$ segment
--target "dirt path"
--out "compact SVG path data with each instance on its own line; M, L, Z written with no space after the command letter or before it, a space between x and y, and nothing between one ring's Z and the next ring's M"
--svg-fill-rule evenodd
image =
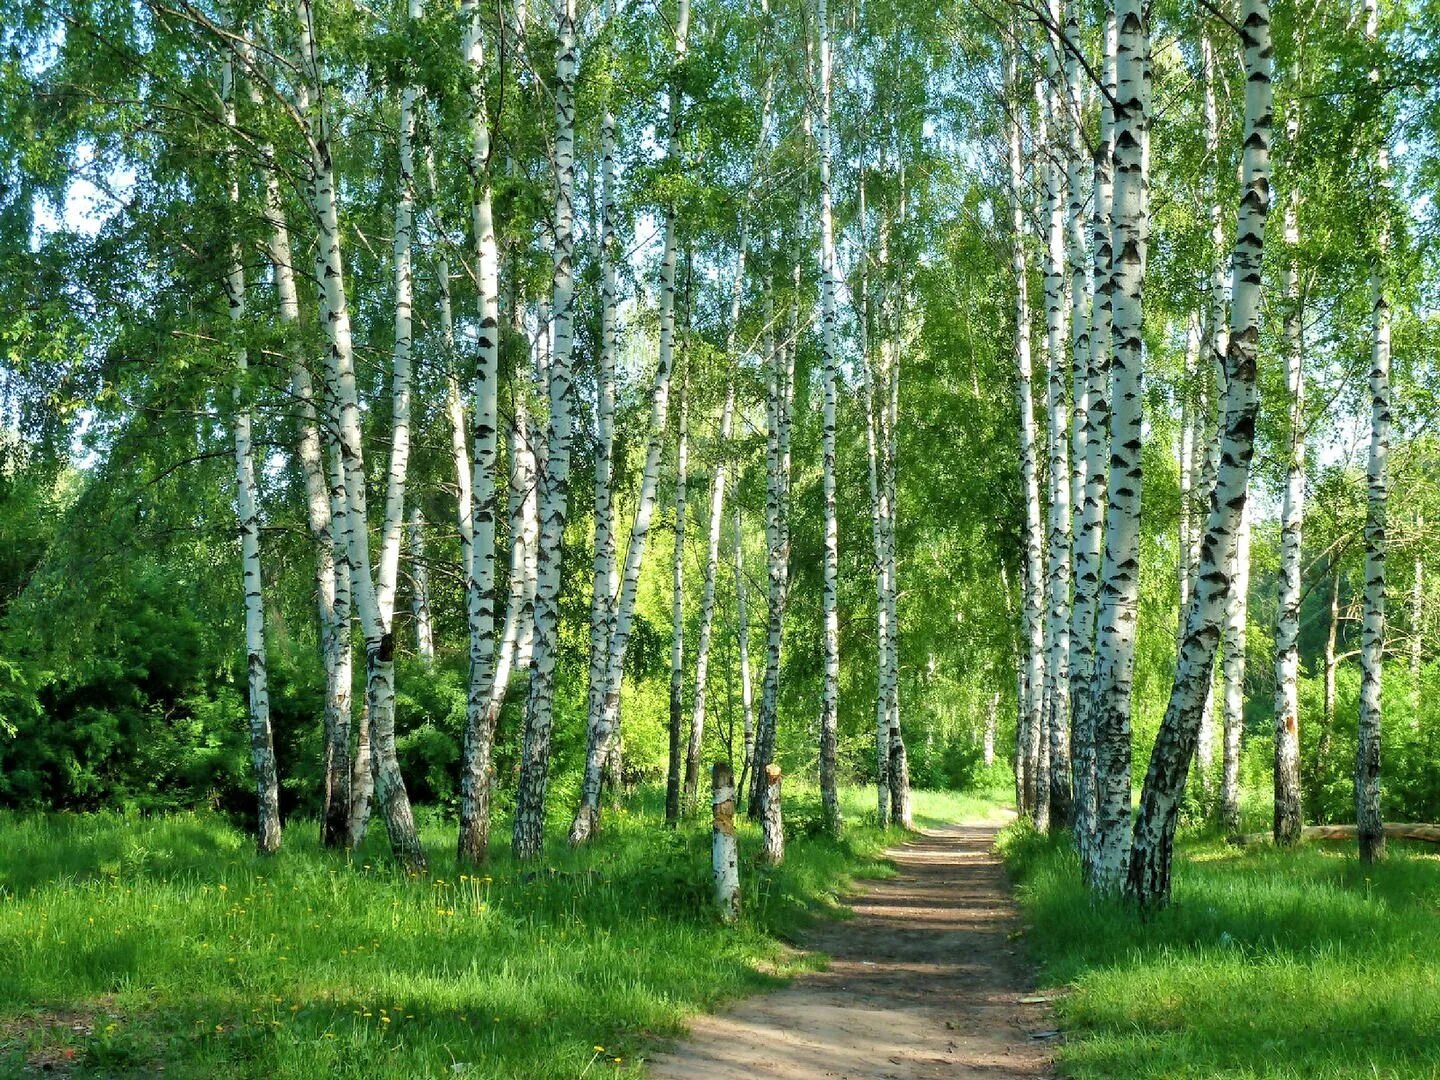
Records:
M846 1080L915 1080L945 1077L1027 1078L1049 1076L1053 1040L1031 1038L1054 1029L1049 1007L1043 1003L1022 1003L1032 983L1011 933L1019 923L1000 860L991 851L998 825L972 824L927 831L888 853L900 871L894 879L873 883L852 901L856 917L816 927L804 944L833 958L828 970L804 976L780 991L743 1000L722 1014L697 1018L690 1039L652 1060L650 1075L657 1080L761 1080L765 1078L842 1078Z

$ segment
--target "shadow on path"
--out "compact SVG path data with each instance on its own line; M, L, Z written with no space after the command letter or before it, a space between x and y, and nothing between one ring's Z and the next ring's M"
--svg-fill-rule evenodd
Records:
M1050 1075L1050 1041L1030 1036L1054 1028L1048 1005L1021 1002L1032 983L1011 933L1019 926L1008 882L993 847L998 825L955 825L925 831L888 854L899 871L894 879L873 883L852 902L856 917L819 926L807 937L806 946L832 957L827 971L803 976L781 991L743 1000L722 1014L696 1018L689 1039L651 1060L649 1075L657 1080L694 1080L834 1078L845 1080L916 1080L945 1077L1030 1078Z

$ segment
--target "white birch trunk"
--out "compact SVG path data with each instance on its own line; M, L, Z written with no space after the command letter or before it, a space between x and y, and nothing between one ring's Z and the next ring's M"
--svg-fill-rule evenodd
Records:
M1109 412L1109 374L1112 345L1112 290L1107 286L1112 272L1111 217L1113 189L1114 115L1116 28L1113 12L1108 12L1104 28L1104 64L1099 137L1093 159L1093 202L1091 224L1091 296L1089 351L1086 361L1085 476L1082 509L1074 546L1075 585L1071 631L1072 771L1074 799L1074 833L1085 876L1089 880L1093 858L1097 794L1093 688L1096 660L1096 620L1099 604L1104 542Z
M1249 511L1242 511L1235 540L1230 593L1227 604L1222 640L1223 658L1223 718L1222 771L1220 789L1220 825L1228 837L1240 834L1239 769L1244 716L1244 688L1246 657L1250 555L1250 532Z
M1270 205L1269 160L1272 120L1272 53L1268 0L1244 0L1240 23L1246 81L1241 193L1232 263L1233 296L1225 370L1224 421L1220 459L1195 585L1169 703L1150 761L1137 817L1127 881L1127 894L1144 907L1163 905L1169 896L1176 822L1213 667L1221 622L1233 586L1233 556L1243 523L1259 402L1256 378L1265 222Z
M1012 272L1016 293L1014 348L1017 368L1016 396L1019 415L1021 478L1026 511L1022 612L1022 660L1024 667L1021 735L1016 736L1020 746L1022 803L1019 810L1035 819L1037 826L1049 824L1039 820L1039 794L1037 781L1044 673L1043 596L1043 537L1037 453L1037 438L1032 389L1031 326L1027 257L1028 231L1022 197L1024 185L1020 132L1017 63L1013 48L1007 55L1007 83L1011 104L1011 117L1008 127L1008 155L1012 225Z
M246 318L246 289L240 243L232 239L229 264L224 280L231 326L231 349L234 368L231 381L232 426L236 475L236 506L241 555L247 672L247 701L251 754L257 800L257 847L262 854L275 853L282 843L278 799L278 781L270 717L262 572L259 538L260 522L252 443L252 421L248 385L248 351L245 344ZM234 131L237 127L233 60L227 56L221 70L221 94L227 126ZM240 185L233 160L229 163L227 185L232 211L238 216L240 209Z
M836 390L837 370L835 252L832 215L831 160L831 47L826 0L816 0L819 64L819 108L813 125L819 155L822 385L822 485L824 514L823 595L823 641L824 671L820 723L819 767L823 825L829 833L838 835L842 826L837 783L838 703L839 686L838 539L836 504Z
M412 585L411 608L416 637L416 654L424 666L432 667L435 659L434 636L430 605L428 567L425 560L424 521L420 508L414 507L411 513L408 542Z
M1275 641L1275 737L1273 836L1278 845L1298 843L1303 825L1300 777L1299 714L1298 690L1300 609L1302 597L1302 533L1304 517L1306 443L1303 360L1303 306L1297 262L1299 188L1294 187L1286 203L1285 242L1289 255L1282 282L1287 305L1284 321L1286 377L1289 400L1289 447L1286 481L1281 514L1281 565ZM1298 119L1293 110L1289 125L1292 147L1298 132Z
M746 578L742 507L738 499L733 505L734 527L734 561L737 646L741 685L742 721L742 768L737 790L742 795L747 790L746 782L753 758L755 737L755 718L752 677L749 652L748 588Z
M481 863L488 853L494 733L503 697L496 694L497 672L495 559L497 510L499 343L499 257L494 226L492 184L489 165L491 139L487 107L484 97L484 61L479 0L462 0L461 13L466 19L461 53L473 79L468 104L469 151L468 170L473 198L471 210L479 301L476 359L473 388L474 420L471 488L472 492L471 563L466 569L467 620L469 633L469 671L465 730L462 744L461 807L457 855L462 863Z
M587 742L580 801L568 835L571 845L587 843L598 824L603 767L619 723L624 661L630 638L642 562L655 507L674 360L677 241L676 211L673 204L666 207L659 306L659 357L652 391L649 433L634 521L628 543L618 598L608 628L608 653L602 693L593 697L600 705L599 716L592 714L587 720ZM680 111L678 86L672 85L666 159L678 164ZM688 44L689 0L680 0L675 33L675 64L684 61Z
M677 438L674 519L671 573L672 580L671 599L672 638L670 662L668 702L669 706L670 776L675 777L680 773L680 758L682 753L684 649L684 549L687 519L688 437L688 365L682 370L677 403ZM685 777L688 785L693 772ZM682 812L689 807L681 805ZM698 745L696 751L698 769Z
M739 918L741 901L738 864L738 850L734 822L736 788L731 767L726 763L717 761L712 770L712 802L713 822L712 861L715 900L722 923L731 924Z
M328 340L327 375L338 409L338 426L345 508L343 528L352 565L354 599L363 627L367 659L367 699L375 796L385 820L393 854L409 872L424 872L426 863L396 759L394 727L394 642L387 614L379 601L379 589L373 576L369 546L366 482L351 329L344 280L335 180L324 107L321 65L315 35L311 0L297 0L312 173L312 199L319 237L316 254L322 321Z
M1113 310L1109 504L1106 518L1093 699L1096 758L1096 821L1090 885L1102 895L1119 891L1126 871L1131 805L1131 705L1139 584L1139 527L1143 477L1141 457L1142 401L1142 309L1148 206L1144 151L1150 117L1145 74L1149 52L1148 20L1140 0L1115 0L1116 29L1115 134L1112 227L1112 268L1104 290Z
M1384 642L1386 633L1386 579L1388 492L1387 462L1391 421L1391 323L1385 276L1389 239L1389 225L1382 220L1376 250L1371 254L1370 287L1372 312L1369 386L1371 402L1371 428L1367 472L1367 512L1364 532L1365 548L1361 648L1361 678L1357 751L1354 784L1359 851L1362 862L1371 863L1384 859L1386 846L1380 805L1381 705ZM1374 44L1378 29L1378 0L1364 0L1366 42ZM1382 198L1388 193L1388 153L1384 134L1376 151L1376 171L1381 176ZM1378 73L1371 71L1371 82L1378 82Z
M574 421L572 363L574 336L573 300L575 88L579 65L575 0L558 0L553 163L555 186L554 249L552 282L554 341L548 377L550 411L540 513L541 524L530 682L512 844L517 859L538 857L543 845L558 638L559 600Z

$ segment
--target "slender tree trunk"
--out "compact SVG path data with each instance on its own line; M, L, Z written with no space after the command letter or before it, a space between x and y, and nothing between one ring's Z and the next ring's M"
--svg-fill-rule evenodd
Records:
M749 628L742 511L741 503L737 499L733 505L734 525L734 560L737 644L741 686L742 722L742 768L737 790L742 796L747 789L746 782L753 759L755 736L755 719L749 649Z
M411 604L412 616L415 626L417 656L426 667L432 667L435 658L434 637L430 605L428 567L425 561L424 524L423 516L419 507L414 507L411 512L409 531L409 555L411 566L412 592Z
M1240 23L1246 78L1245 117L1240 202L1232 264L1233 295L1225 370L1224 421L1220 465L1202 546L1201 559L1170 700L1150 761L1137 816L1126 891L1140 906L1155 907L1168 901L1176 821L1213 666L1221 619L1233 587L1232 561L1243 523L1259 402L1256 378L1265 222L1269 207L1269 154L1272 120L1272 55L1268 0L1244 0Z
M574 336L573 300L575 87L579 64L575 0L558 0L555 84L555 136L552 154L555 185L554 248L552 281L554 341L548 380L550 411L540 510L541 526L530 681L512 843L517 859L538 857L543 846L558 641L559 601L574 422L572 363Z
M341 847L347 843L350 781L349 737L351 721L351 675L349 611L349 558L338 551L312 374L297 348L291 359L291 393L300 410L298 457L305 483L307 524L316 548L315 591L322 663L325 677L324 740L321 821L321 842L324 847ZM300 314L288 227L276 169L266 168L267 255L274 275L281 322L293 333L297 332ZM252 101L259 92L251 86Z
M373 758L371 752L371 731L368 700L362 702L350 785L351 797L347 830L348 846L352 849L358 849L364 842L367 834L374 788Z
M374 793L386 825L393 854L408 871L421 873L427 865L396 758L394 726L394 641L387 608L380 601L382 590L373 575L369 548L366 480L351 330L344 279L334 172L324 107L321 65L316 42L311 0L298 0L308 133L312 158L312 198L319 236L316 259L321 299L321 320L328 338L327 379L338 407L345 512L343 527L351 559L354 600L360 616L366 644L366 692L369 720ZM392 393L393 424L408 430L408 377L399 366L399 339L410 334L397 328L397 375ZM403 511L403 455L395 452L404 434L398 431L392 446L391 476L398 499L387 498L387 520ZM414 171L402 165L407 177Z
M1024 572L1022 576L1023 677L1022 720L1017 736L1022 777L1020 811L1031 816L1038 828L1048 826L1048 821L1040 821L1038 779L1045 656L1043 628L1043 542L1036 428L1032 384L1031 331L1027 259L1028 231L1022 197L1025 185L1022 161L1017 62L1013 48L1007 56L1007 84L1010 90L1011 118L1008 127L1008 154L1012 224L1012 272L1016 293L1014 345L1017 369L1016 397L1019 416L1021 475L1026 510Z
M1240 754L1244 717L1244 690L1246 655L1250 550L1249 509L1242 512L1236 535L1230 591L1223 630L1223 663L1224 697L1222 771L1220 794L1220 825L1228 837L1240 834L1239 779Z
M747 813L767 823L771 816L769 801L772 787L769 776L776 739L784 614L788 602L790 537L788 520L790 485L790 413L793 396L795 343L798 333L798 262L795 295L792 299L788 340L775 343L767 333L764 348L767 358L768 391L766 400L767 454L766 532L767 548L767 619L765 663L755 746L752 763L752 784ZM765 326L771 326L774 314L767 298ZM775 766L774 790L778 800L779 766ZM780 811L778 805L772 810L778 826ZM766 297L773 295L773 284L767 283Z
M258 502L253 453L246 328L246 289L240 243L232 240L229 264L224 280L231 324L232 380L232 424L236 478L236 505L241 554L247 671L247 697L251 755L257 799L257 846L264 855L278 851L281 841L277 772L270 718ZM234 61L227 56L221 70L221 96L228 128L237 129ZM240 185L233 160L229 163L227 183L231 209L238 217L240 205Z
M1085 481L1074 550L1075 586L1072 614L1070 679L1072 710L1071 764L1074 798L1074 835L1086 879L1091 877L1097 813L1095 711L1092 695L1096 664L1096 624L1104 548L1109 412L1109 381L1112 340L1113 291L1107 287L1113 270L1110 225L1113 191L1114 115L1116 28L1113 12L1107 12L1103 33L1104 63L1099 137L1093 157L1093 201L1091 223L1091 298L1089 349L1086 358Z
M630 637L640 573L656 500L675 350L676 318L677 211L673 203L666 205L659 308L659 357L652 390L649 434L633 526L627 548L619 595L608 631L608 654L602 694L593 697L601 705L600 713L587 718L587 745L579 805L570 828L569 841L573 846L587 842L597 827L603 766L619 722L624 663ZM678 167L681 115L679 86L671 83L666 159ZM688 44L689 0L680 0L675 31L675 62L677 66L685 59Z
M1340 612L1339 608L1340 574L1339 568L1332 563L1330 567L1330 600L1326 642L1323 661L1323 723L1321 735L1322 744L1328 748L1328 742L1336 716L1336 675L1338 667L1337 641Z
M1423 652L1423 638L1424 616L1423 589L1424 573L1422 560L1417 552L1415 559L1410 600L1410 618L1409 671L1411 687L1411 727L1418 730L1421 695L1420 681ZM1417 518L1417 537L1423 529L1423 520Z
M897 435L899 410L900 358L904 328L903 312L895 310L903 296L902 285L892 280L893 289L888 318L881 320L886 329L879 354L881 361L880 382L884 397L879 411L881 444L879 483L883 494L885 597L888 624L885 693L890 756L886 772L891 794L890 819L905 829L913 828L908 758L900 723L900 625L898 617L898 553L896 535L897 499ZM899 170L898 220L903 223L906 215L907 201L903 161ZM881 222L882 269L889 267L888 241L889 217Z
M469 633L469 672L465 731L462 743L461 806L457 856L462 864L482 863L488 853L494 734L503 697L496 695L497 670L495 553L496 543L498 444L498 390L500 374L499 255L494 226L492 183L489 169L491 134L484 92L484 63L480 6L476 0L462 0L461 11L465 21L461 53L473 79L468 104L469 151L468 170L473 197L471 212L479 301L475 376L473 390L475 422L473 431L471 561L466 574L467 621Z
M1067 334L1068 310L1065 303L1066 229L1066 173L1060 156L1066 151L1067 110L1060 73L1062 45L1057 34L1048 34L1047 66L1042 121L1046 199L1048 221L1044 283L1046 314L1046 333L1049 484L1045 697L1045 724L1048 743L1048 828L1066 828L1070 821L1069 744L1070 711L1069 670L1071 541L1070 514L1071 475L1067 439L1071 410L1067 395L1067 378L1070 367ZM1051 25L1060 26L1064 19L1061 0L1049 0Z
M669 731L672 754L669 767L671 777L681 772L679 755L685 753L685 786L687 796L698 768L699 747L695 745L695 760L693 766L682 742L683 727L684 649L684 548L687 517L688 437L688 366L682 371L677 403L677 444L672 569L672 636L669 681ZM687 801L680 806L680 810L689 809ZM667 791L667 813L670 804Z
M1286 483L1281 514L1281 568L1275 639L1275 741L1273 835L1277 845L1298 843L1303 825L1300 776L1299 716L1298 686L1300 609L1302 594L1302 533L1304 517L1306 432L1305 427L1303 357L1303 306L1297 262L1299 189L1292 188L1286 207L1285 241L1290 257L1284 272L1283 284L1287 305L1284 320L1287 389L1289 394L1289 448ZM1292 146L1298 133L1298 118L1293 104L1288 126Z
M1148 140L1149 110L1145 71L1149 53L1148 18L1140 0L1115 0L1116 27L1115 166L1112 218L1112 270L1098 303L1110 302L1113 313L1109 505L1106 520L1093 699L1096 754L1096 820L1091 885L1098 893L1117 893L1126 873L1131 803L1131 704L1139 583L1139 521L1143 477L1141 458L1142 400L1142 315L1148 200L1144 145Z
M1381 701L1384 645L1386 632L1386 579L1388 492L1387 462L1391 421L1391 322L1385 275L1390 233L1383 214L1375 253L1371 255L1370 284L1372 311L1369 385L1371 401L1371 429L1367 473L1367 512L1364 533L1365 547L1359 718L1354 790L1359 851L1362 862L1372 863L1383 859L1386 853L1381 810ZM1378 0L1364 0L1366 41L1373 44L1378 32ZM1388 152L1383 134L1376 152L1376 170L1382 179L1382 199L1388 185ZM1372 71L1372 82L1378 81L1378 74Z
M610 648L610 633L618 583L613 492L615 478L613 460L616 386L615 367L619 342L618 323L618 279L616 263L620 256L614 223L616 124L611 101L607 94L601 125L601 203L600 207L601 319L597 397L594 497L593 512L594 519L587 718L597 718L603 713L606 675ZM607 16L613 14L613 4L606 3Z
M835 256L832 214L830 113L831 109L831 47L826 0L817 0L819 71L819 107L813 128L819 156L822 386L822 486L824 510L823 595L823 642L824 668L820 724L819 766L823 827L833 835L839 835L842 825L837 782L838 700L839 688L838 537L836 502L836 390L837 370Z

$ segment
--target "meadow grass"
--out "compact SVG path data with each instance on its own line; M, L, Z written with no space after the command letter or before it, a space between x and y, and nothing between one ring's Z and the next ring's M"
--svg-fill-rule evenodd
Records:
M765 870L754 863L759 832L746 821L740 828L744 916L737 928L721 928L710 909L709 822L662 828L656 792L646 792L606 814L604 829L590 849L567 851L558 822L542 861L519 866L507 854L508 821L496 822L496 856L479 875L456 870L453 826L436 820L423 828L433 877L409 879L389 865L378 823L364 849L350 856L320 850L312 822L290 822L281 854L259 858L250 837L214 815L0 815L0 1075L50 1066L73 1076L318 1077L412 1078L441 1076L548 1078L639 1074L645 1049L682 1031L686 1016L737 995L764 990L815 961L784 943L817 914L840 914L839 897L855 878L887 874L881 851L900 836L875 827L868 788L843 793L849 828L838 843L819 834L814 792L786 792L793 829L783 867ZM917 792L919 825L973 818L991 809L985 799Z
M1095 1077L1351 1078L1440 1076L1440 856L1434 848L1391 843L1389 861L1373 867L1360 866L1352 844L1312 844L1287 852L1265 845L1237 849L1215 839L1189 838L1179 849L1171 906L1141 922L1134 910L1116 903L1092 905L1080 884L1073 847L1016 824L1005 832L1001 843L1018 884L1029 953L1040 965L1044 986L1069 988L1056 1005L1068 1041L1059 1053L1062 1069L1079 1080Z

